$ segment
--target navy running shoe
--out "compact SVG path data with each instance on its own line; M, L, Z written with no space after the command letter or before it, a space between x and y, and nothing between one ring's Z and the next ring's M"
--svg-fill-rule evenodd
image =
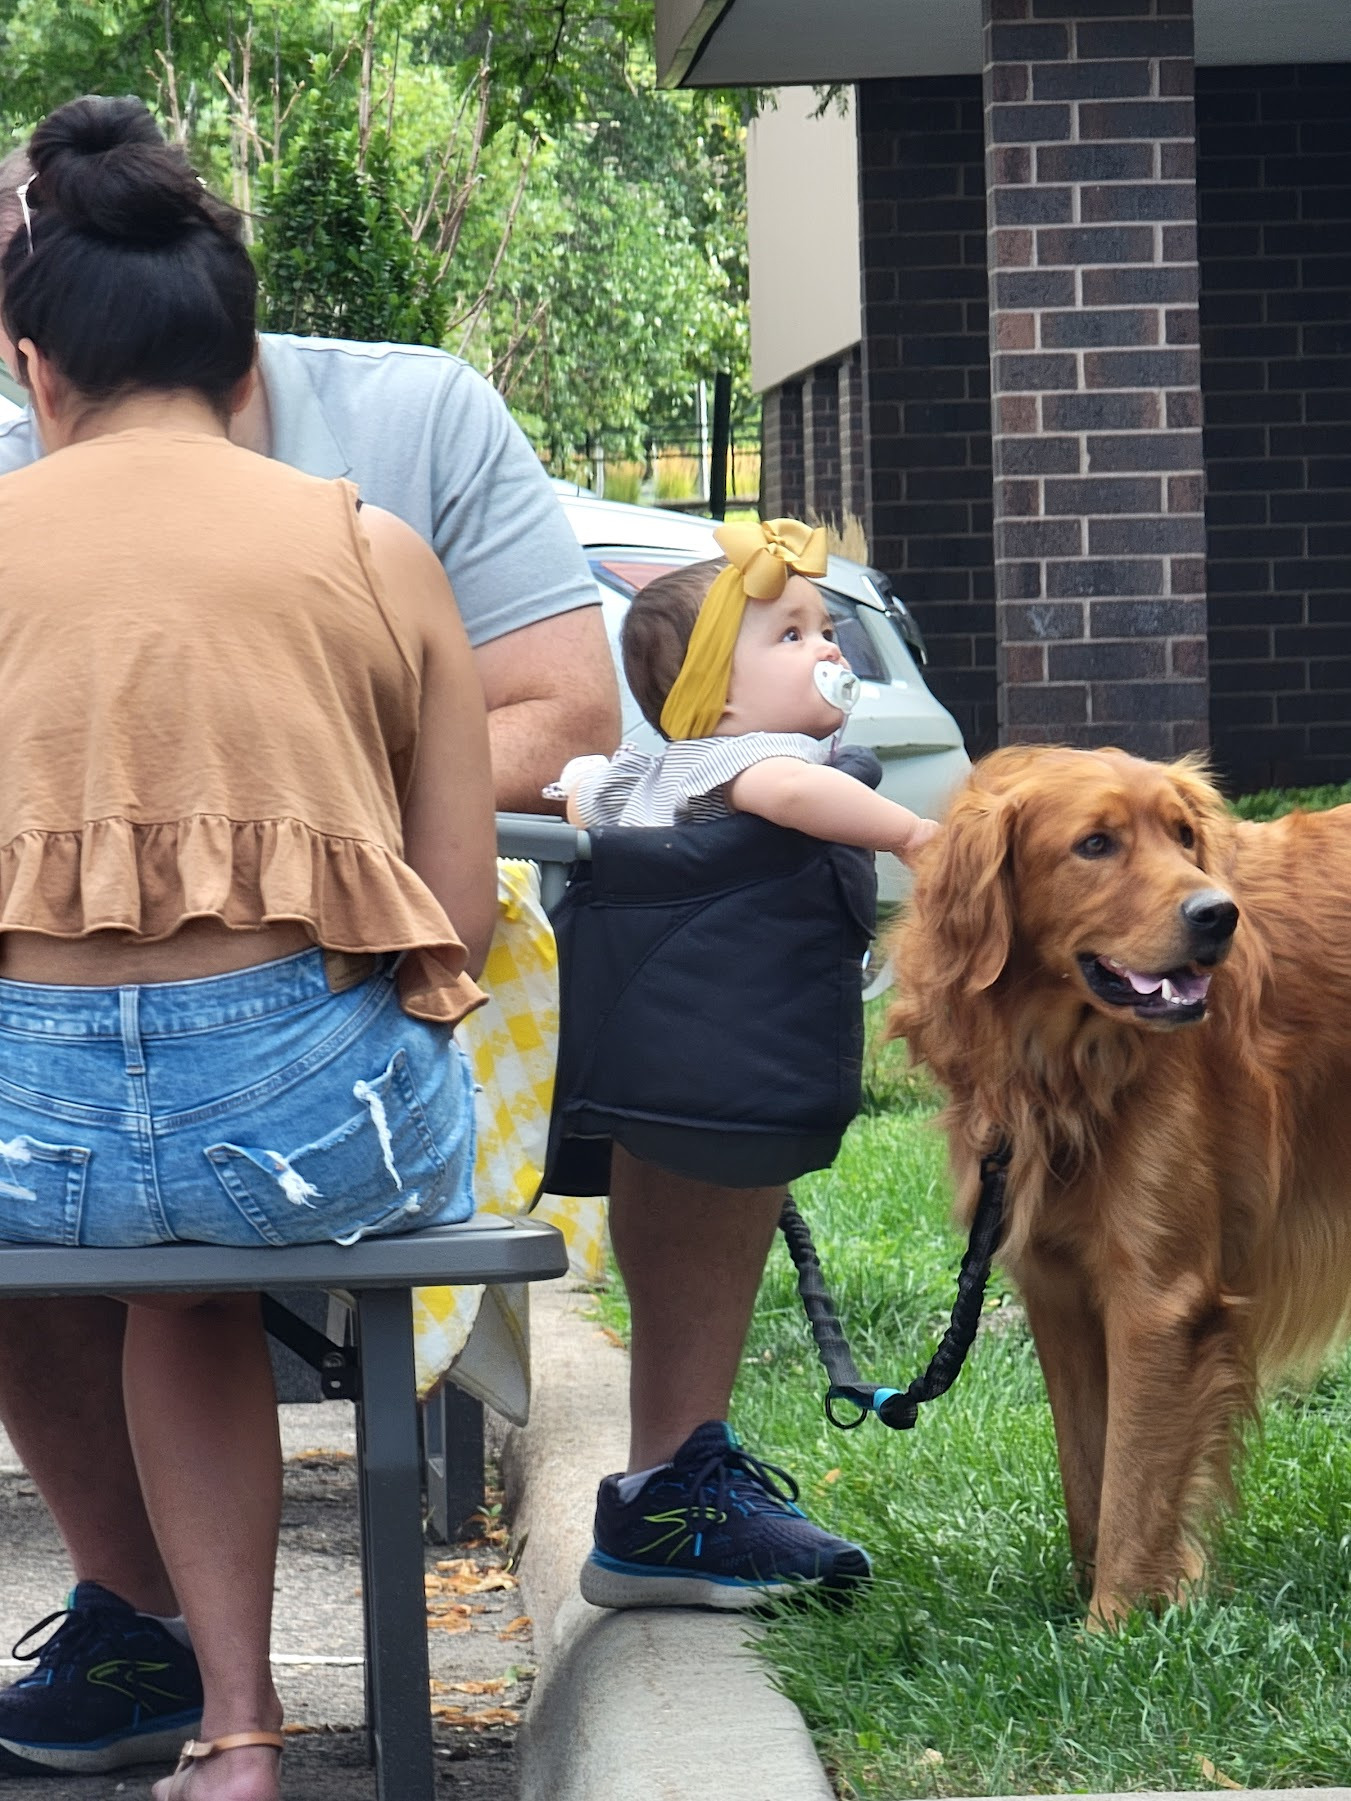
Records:
M79 1582L65 1609L39 1622L14 1645L14 1657L35 1663L34 1670L0 1692L0 1773L100 1773L139 1763L172 1759L200 1727L202 1688L195 1654L161 1626L95 1582ZM57 1628L36 1650L23 1650L35 1635L59 1620Z
M693 1606L730 1610L755 1608L777 1597L813 1590L834 1601L848 1601L871 1576L870 1560L858 1545L831 1535L809 1522L796 1504L799 1487L787 1473L746 1453L724 1421L709 1421L697 1428L678 1450L669 1466L654 1473L629 1503L621 1499L618 1476L605 1477L599 1488L592 1551L581 1571L581 1593L588 1602L602 1607Z

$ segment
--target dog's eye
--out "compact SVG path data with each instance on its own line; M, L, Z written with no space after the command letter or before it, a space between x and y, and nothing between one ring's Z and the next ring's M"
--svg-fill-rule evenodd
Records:
M1074 846L1075 855L1090 860L1106 857L1116 851L1117 843L1113 836L1104 832L1096 832L1085 837Z
M1179 841L1183 848L1189 850L1195 847L1195 832L1190 825L1184 822L1178 827L1178 835Z

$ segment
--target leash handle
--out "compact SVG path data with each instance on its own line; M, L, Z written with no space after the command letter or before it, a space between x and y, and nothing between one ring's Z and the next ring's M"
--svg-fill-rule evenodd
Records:
M829 1423L842 1430L855 1430L871 1413L892 1430L909 1430L917 1423L919 1406L945 1393L958 1376L976 1335L991 1267L1003 1230L1006 1177L1013 1149L1003 1140L980 1160L980 1194L958 1276L957 1295L946 1331L925 1371L905 1390L867 1385L859 1375L824 1279L810 1232L790 1196L786 1196L779 1223L798 1272L798 1287L822 1363L830 1380L824 1407Z

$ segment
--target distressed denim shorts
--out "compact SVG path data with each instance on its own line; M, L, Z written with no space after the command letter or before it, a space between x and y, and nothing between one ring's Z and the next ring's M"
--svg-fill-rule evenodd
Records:
M243 1247L357 1239L463 1220L473 1211L474 1091L468 1061L449 1030L402 1013L394 984L394 959L379 959L370 978L337 994L329 989L322 950L310 950L270 963L207 979L109 988L50 986L0 980L0 1241L129 1247L184 1241Z

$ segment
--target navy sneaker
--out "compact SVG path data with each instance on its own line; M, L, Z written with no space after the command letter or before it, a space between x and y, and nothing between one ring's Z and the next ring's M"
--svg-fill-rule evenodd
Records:
M94 1582L78 1583L65 1610L40 1621L14 1645L14 1657L35 1663L34 1670L0 1692L0 1773L104 1773L131 1764L172 1759L201 1724L202 1688L195 1654L157 1623ZM35 1651L23 1649L35 1635L58 1620L62 1623Z
M871 1576L870 1560L860 1547L813 1526L796 1505L798 1486L787 1473L746 1453L726 1423L714 1420L699 1426L676 1453L670 1466L655 1473L629 1503L621 1499L618 1476L605 1477L599 1488L592 1551L581 1571L581 1593L588 1602L602 1607L697 1606L728 1610L755 1608L776 1597L813 1590L835 1601L848 1600Z

